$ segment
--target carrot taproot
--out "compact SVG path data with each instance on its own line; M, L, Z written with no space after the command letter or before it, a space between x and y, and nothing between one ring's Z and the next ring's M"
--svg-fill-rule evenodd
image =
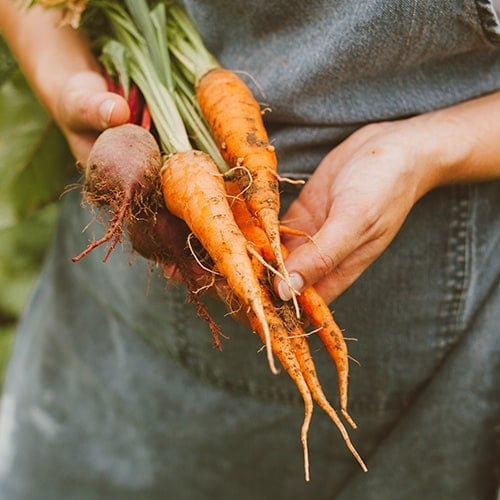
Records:
M308 287L303 290L298 298L301 309L311 324L336 366L338 381L340 408L341 412L346 420L353 428L357 427L347 410L348 394L348 385L349 361L347 346L343 335L330 310L322 298L313 287Z
M352 427L356 429L356 425L347 410L349 361L347 346L341 330L326 303L313 287L308 287L297 297L302 312L316 330L316 332L336 366L339 391L339 397L341 413ZM238 185L234 182L228 181L225 188L231 197L231 206L237 223L245 236L258 250L266 260L272 259L273 254L266 236L251 215L242 200ZM289 254L287 248L283 244L282 252L285 257Z
M241 78L232 71L221 67L216 67L208 71L197 81L196 88L197 100L225 160L230 166L240 186L250 211L258 220L268 237L273 251L278 269L285 279L289 282L289 276L284 264L280 243L280 224L279 220L280 200L276 153L274 147L270 143L263 120L260 106L250 89Z
M309 481L310 476L309 469L309 461L307 445L307 435L312 416L311 397L328 416L337 427L347 447L364 472L368 471L366 465L353 444L345 427L324 393L315 366L307 341L305 332L288 304L281 304L278 308L274 303L269 290L265 288L264 293L264 305L271 332L271 343L273 351L296 386L303 399L305 411L304 420L301 432L301 439L304 451L304 464L306 481ZM260 335L260 325L255 323L251 312L248 316L252 328ZM256 271L256 275L265 275L264 269L261 263L256 262L253 268L260 267L261 271Z
M323 391L307 341L304 331L301 325L292 314L292 311L288 310L288 304L284 304L280 314L289 316L284 320L287 327L289 337L294 348L294 351L307 384L314 400L325 412L337 427L347 447L350 451L361 467L363 471L367 471L367 467L352 442L346 429L334 408L332 407Z
M272 353L269 328L264 310L261 291L250 261L248 243L237 226L227 200L223 180L210 156L200 151L191 150L170 155L166 160L160 173L165 204L172 213L186 222L211 257L217 270L226 278L230 287L243 305L252 309L262 326L266 339L268 362L272 373L278 373Z
M273 350L287 374L291 378L298 390L303 400L304 408L304 417L301 429L301 441L303 449L304 470L306 482L310 480L309 456L308 445L308 434L313 412L313 399L308 385L305 379L300 366L296 358L294 350L288 340L286 332L268 301L265 302L266 317L270 320L271 341ZM253 330L260 336L262 341L265 342L265 337L262 333L260 323L251 312L248 316L250 324Z
M265 312L268 319L271 338L271 344L273 351L288 375L294 383L302 398L304 406L304 417L301 429L301 441L303 449L304 472L306 481L310 480L309 454L308 447L308 434L313 412L313 400L311 392L295 354L294 348L290 342L288 335L281 318L277 312L268 289L261 284ZM248 311L247 315L250 325L253 330L261 339L265 344L265 336L261 324L258 319L252 311ZM252 264L256 275L262 276L266 273L261 262L256 260L254 256Z
M326 303L313 287L308 287L297 297L302 312L311 323L335 364L337 372L339 392L339 397L341 412L352 427L356 429L356 425L347 410L348 388L348 354L347 347L342 333ZM273 253L266 235L256 224L254 218L249 212L245 204L242 200L238 184L229 180L226 184L226 190L231 198L231 205L235 219L245 237L254 245L266 260L270 261L273 257ZM289 254L286 246L282 244L282 252L285 257Z
M323 299L318 293L314 287L310 286L305 288L297 298L302 311L311 324L316 330L317 334L336 366L338 382L339 398L341 413L353 429L357 427L354 421L347 410L348 394L349 359L347 346L342 332L335 320L328 306ZM286 246L283 246L283 254L285 257L289 254Z
M229 201L235 220L246 239L257 249L268 263L275 262L275 255L270 243L267 235L259 224L255 216L251 214L247 205L244 200L240 186L236 181L230 179L225 182L225 186Z

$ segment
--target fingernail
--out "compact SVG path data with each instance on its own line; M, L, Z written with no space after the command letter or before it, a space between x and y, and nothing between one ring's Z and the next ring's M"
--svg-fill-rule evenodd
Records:
M112 100L108 99L104 101L100 105L99 109L99 113L103 127L107 127L111 121L111 117L113 110L115 106L115 102Z
M278 292L279 296L283 301L287 301L291 299L293 295L293 290L288 286L287 281L281 280L278 285ZM289 277L290 284L292 288L296 291L301 291L304 285L304 281L301 275L297 273L291 273Z

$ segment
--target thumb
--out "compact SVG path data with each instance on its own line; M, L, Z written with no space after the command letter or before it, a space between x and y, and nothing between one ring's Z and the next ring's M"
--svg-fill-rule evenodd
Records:
M101 131L111 126L119 125L127 122L130 115L129 107L125 99L118 94L108 91L105 79L98 73L89 71L75 74L68 80L63 88L59 99L58 114L59 121L62 127L76 131Z
M282 300L291 300L294 290L300 292L306 287L314 285L326 300L330 302L348 288L385 250L396 234L402 223L394 225L388 229L382 224L372 223L368 220L363 222L359 216L354 220L349 218L341 222L328 220L310 240L294 249L285 260L285 265L289 273L292 290L284 280L276 279L274 284L276 292Z
M304 288L315 284L327 275L331 274L350 252L350 243L353 237L352 233L337 225L325 224L311 239L292 250L284 262L290 276L290 283L295 291L301 292ZM293 291L284 280L277 277L274 284L276 291L282 300L291 300Z

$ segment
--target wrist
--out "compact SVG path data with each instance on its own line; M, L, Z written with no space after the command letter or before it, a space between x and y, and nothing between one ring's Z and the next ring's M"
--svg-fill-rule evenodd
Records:
M75 76L85 73L100 73L100 68L91 51L83 34L68 26L60 26L54 24L53 42L34 61L32 73L33 85L42 103L59 124L63 123L63 116L60 116L60 100L64 93L64 89Z
M57 9L44 9L38 6L24 8L8 0L0 2L0 13L3 17L0 21L0 27L3 35L26 77L40 101L53 117L58 121L58 103L62 90L66 83L74 74L88 71L99 72L99 66L92 53L86 39L81 32L68 26L61 26L61 11Z
M468 182L478 182L500 178L500 163L498 159L500 155L500 125L496 119L500 112L500 92L477 98L446 108L423 114L412 119L419 125L421 131L420 139L424 153L423 163L425 171L419 187L421 195L434 188L448 184Z
M418 146L422 156L419 162L419 168L423 168L417 191L419 197L438 187L456 182L458 171L461 165L465 165L470 154L470 138L462 126L453 117L439 111L419 115L414 118L420 129Z

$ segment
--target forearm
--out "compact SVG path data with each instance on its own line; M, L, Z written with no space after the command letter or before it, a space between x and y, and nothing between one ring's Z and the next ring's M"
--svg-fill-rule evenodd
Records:
M61 15L59 10L44 10L38 6L30 9L23 8L19 3L12 0L0 0L0 31L20 65L25 75L42 103L54 117L58 119L58 98L61 94L61 89L71 76L83 71L100 71L86 40L81 33L68 26L63 27L59 25Z
M427 150L424 160L430 168L427 171L420 190L422 194L435 187L452 183L485 181L500 178L500 122L498 118L500 114L500 91L488 95L467 101L454 106L419 116L413 119L423 129L422 140L428 144L422 144L422 150Z

